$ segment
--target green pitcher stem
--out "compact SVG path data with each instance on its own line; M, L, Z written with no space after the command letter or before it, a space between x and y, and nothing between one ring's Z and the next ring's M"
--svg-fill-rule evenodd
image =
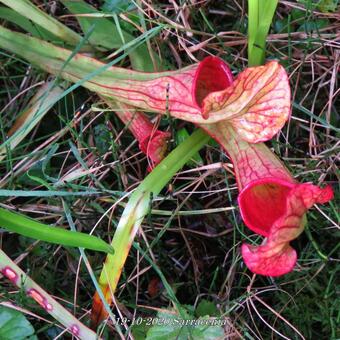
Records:
M228 155L232 162L235 175L239 190L241 190L254 178L253 171L259 176L262 175L263 178L276 176L291 182L292 178L289 172L279 158L263 143L259 143L255 144L246 142L240 137L232 126L226 122L222 122L204 126L205 130L216 139Z
M127 205L124 210L118 225L111 244L116 254L107 256L99 281L102 288L106 288L103 293L108 301L112 302L112 294L115 293L122 269L129 253L131 245L140 226L150 207L151 196L156 197L160 192L179 169L180 169L207 143L210 138L202 129L197 130L166 157L141 183L131 196ZM99 317L94 312L92 316ZM98 320L92 320L95 325Z
M107 261L104 266L110 268L116 268L113 270L118 270L125 261L131 242L127 242L128 239L132 241L144 217L148 213L150 198L151 194L156 197L174 175L180 169L191 159L193 155L201 149L208 141L211 138L201 130L197 130L175 149L145 178L131 196L127 205L124 210L111 244L116 252L114 256L107 256ZM100 280L100 284L107 284L107 276L104 268ZM116 285L111 282L109 283L113 293L115 291ZM116 261L115 265L111 265L111 261ZM118 260L118 254L123 254ZM111 271L110 275L114 276Z
M71 58L72 51L58 47L48 42L7 29L0 25L0 47L8 50L24 58L34 65L52 74L60 76L68 80L73 81L84 78L84 76L89 75L97 71L98 73L91 76L92 81L100 80L104 85L107 81L121 81L122 87L126 86L128 88L130 80L143 81L151 80L161 76L177 74L183 71L183 69L179 71L172 71L157 73L146 73L118 67L111 66L110 63L105 64L95 59L82 54L78 54ZM96 84L92 84L87 87L95 91ZM135 44L140 45L143 41L141 40Z

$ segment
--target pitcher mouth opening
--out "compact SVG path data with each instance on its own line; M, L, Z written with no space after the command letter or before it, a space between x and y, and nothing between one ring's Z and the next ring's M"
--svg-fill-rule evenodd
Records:
M217 57L209 56L200 62L195 74L194 81L194 85L192 89L192 97L195 104L201 109L204 98L210 93L224 90L231 85L233 81L233 77L231 72L227 64L221 59Z
M295 183L276 178L263 178L249 183L241 192L238 198L238 201L242 218L247 227L256 233L266 237L269 235L271 227L272 227L275 221L285 214L287 207L286 209L287 198L290 191L294 186Z

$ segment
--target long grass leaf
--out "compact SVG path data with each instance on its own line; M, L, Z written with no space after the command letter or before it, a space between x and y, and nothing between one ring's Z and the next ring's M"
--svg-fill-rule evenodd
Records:
M156 197L178 170L184 166L186 162L190 160L195 153L206 144L210 137L205 134L202 130L197 130L188 138L169 154L141 183L131 196L122 214L111 244L115 251L115 255L108 255L104 263L103 269L100 276L99 282L105 297L108 302L112 302L112 294L114 294L124 265L132 243L139 228L150 207L151 197ZM99 298L95 295L93 304L92 317L92 323L95 327L106 314Z
M99 18L93 16L94 12L98 14L100 12L90 5L82 1L60 0L67 8L71 13L76 15L76 18L85 34L88 31L95 25L93 32L89 38L89 42L93 45L108 50L120 48L124 44L121 38L118 30L113 22L106 18ZM132 35L128 33L123 31L123 37L125 41L130 41L134 39Z
M111 69L111 66L123 59L127 54L115 58L112 62L105 64L81 54L76 54L74 58L70 59L71 51L58 47L44 41L16 32L12 31L0 26L0 47L15 53L29 61L29 62L50 73L71 81L77 82L73 89L80 86L84 86L93 91L100 91L100 87L92 84L97 81L105 81L105 79L129 79L131 76L131 71L120 68ZM117 50L117 54L126 49L128 53L135 48L144 43L144 41L158 34L162 27L159 26L152 29L125 45L124 48ZM146 79L153 79L156 75L149 73L135 72L133 78ZM91 83L87 81L93 79ZM64 63L68 61L67 65Z
M252 51L255 41L255 38L257 33L259 21L259 1L261 0L248 0L248 53L249 65L252 65L252 61L250 60L253 56Z
M39 190L30 191L22 190L12 190L0 189L0 197L54 197L58 196L63 197L82 196L97 195L101 192L95 191L72 192L66 191L61 191Z
M118 26L119 21L115 14L116 21L114 22L106 18L94 16L96 14L100 14L100 12L90 5L81 0L77 1L66 0L62 0L62 2L68 9L72 13L77 15L76 17L84 33L85 33L94 27L93 31L89 39L91 44L100 48L104 48L108 50L121 48L129 42L133 41L135 37ZM147 71L155 71L153 60L156 64L156 70L161 69L161 62L158 56L155 54L151 57L146 44L137 47L133 50L129 52L129 55L133 69Z
M69 44L74 45L78 43L82 37L69 28L61 23L57 20L41 10L28 0L0 0L4 4L9 7L21 14L23 16L31 20L37 24Z
M13 150L29 133L36 126L49 110L55 98L63 93L64 89L59 86L52 87L53 82L47 82L42 86L41 86L37 92L33 97L28 104L26 109L22 111L10 130L7 134L8 137L4 143L0 145L0 161L6 156L6 148Z
M109 253L113 253L112 247L102 240L94 236L78 232L70 231L56 227L52 227L36 221L21 214L11 212L0 207L0 227L20 234L24 236L48 242L68 246L85 248Z
M270 0L266 1L258 0L248 0L248 65L251 66L261 65L264 61L265 53L266 40L270 27L279 0Z
M37 25L30 21L29 19L10 8L5 7L1 6L0 9L0 18L12 23L18 26L27 32L31 33L35 37L54 42L58 41L62 41L57 37L40 26Z

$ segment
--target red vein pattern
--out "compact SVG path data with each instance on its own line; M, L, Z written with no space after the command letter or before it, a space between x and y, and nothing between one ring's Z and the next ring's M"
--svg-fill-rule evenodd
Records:
M155 79L141 80L134 79L135 74L131 73L131 79L117 79L110 77L97 76L87 81L84 85L90 89L96 91L102 95L147 111L163 113L170 113L175 116L181 116L181 114L191 115L200 114L199 108L192 100L192 85L197 67L197 64L184 70L180 73L174 71L172 75L164 75L161 73ZM73 71L68 71L69 77L81 79L78 75L71 72Z
M138 141L140 150L149 158L150 163L149 170L150 170L160 162L165 156L167 150L168 142L171 136L170 132L165 132L158 130L156 125L151 122L147 116L143 113L134 109L134 108L122 103L112 103L108 101L111 108L116 106L116 114L126 126L137 140Z
M242 255L247 266L253 273L269 276L280 276L293 270L297 259L296 251L290 246L289 242L300 235L306 223L306 211L316 203L326 203L334 197L331 187L320 188L309 183L300 184L295 181L281 162L264 144L250 144L240 138L231 125L222 122L212 125L201 126L219 142L228 154L233 163L238 186L240 193L238 199L241 215L248 228L266 238L263 244L259 246L255 246L247 244L242 244Z
M306 215L307 210L312 207L315 203L325 203L333 198L333 192L330 187L320 188L309 183L305 184L298 184L294 186L286 192L282 214L274 222L268 232L268 236L263 244L259 246L255 246L247 244L242 244L242 254L245 262L248 268L255 273L270 276L279 276L287 273L294 269L297 258L297 253L289 244L289 242L299 236L303 231L304 226L307 222ZM266 214L269 208L265 206Z
M135 79L139 73L133 72L125 74L120 80L113 76L116 68L111 68L103 75L98 75L85 82L84 86L99 93L103 96L112 98L118 101L147 111L165 114L197 124L209 124L224 121L229 121L243 138L249 142L255 143L268 140L280 130L289 117L290 113L290 89L287 75L283 67L273 61L264 66L249 68L240 73L234 82L227 64L222 60L216 57L208 57L199 63L181 70L165 73L156 73L148 79L145 73L142 80ZM81 79L80 75L66 69L67 76L73 80ZM111 73L112 77L107 76Z
M290 88L287 75L283 67L274 60L263 66L249 68L240 73L234 83L223 91L211 93L204 100L202 106L203 115L209 115L209 117L222 117L227 114L234 128L241 137L248 142L255 143L268 140L274 136L283 126L289 117L290 113Z
M290 110L289 96L289 86L287 76L283 68L275 61L271 62L264 66L247 69L239 74L236 80L232 83L232 75L227 64L217 57L208 57L199 63L179 70L154 73L145 73L107 65L95 59L80 53L74 54L69 50L55 46L47 42L1 27L1 43L2 47L19 55L38 67L67 80L75 82L99 94L136 107L143 110L165 114L197 124L209 124L221 121L228 120L242 137L249 142L258 142L270 139L283 125L288 118Z

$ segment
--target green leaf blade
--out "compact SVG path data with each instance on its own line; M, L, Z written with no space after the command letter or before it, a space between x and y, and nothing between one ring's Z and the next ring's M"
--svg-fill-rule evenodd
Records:
M22 313L13 309L6 307L0 305L0 340L14 340L12 339L20 340L27 339L33 340L37 340L37 337L35 335L35 331L33 327L29 321L25 317Z
M113 254L113 248L104 241L94 236L83 233L71 231L49 226L29 218L24 215L14 213L0 207L0 226L8 230L15 232L24 236L52 243L59 244L66 246L86 248L88 249L100 251Z
M82 1L77 1L63 0L62 2L72 14L79 15L76 17L84 33L85 34L94 27L94 29L88 39L90 43L98 47L101 47L109 50L119 48L123 45L119 32L115 25L110 20L103 17L102 18L94 16L91 17L91 14L101 14L95 8ZM123 31L123 36L125 41L130 41L134 39L133 36ZM78 16L81 15L88 14L88 16Z

